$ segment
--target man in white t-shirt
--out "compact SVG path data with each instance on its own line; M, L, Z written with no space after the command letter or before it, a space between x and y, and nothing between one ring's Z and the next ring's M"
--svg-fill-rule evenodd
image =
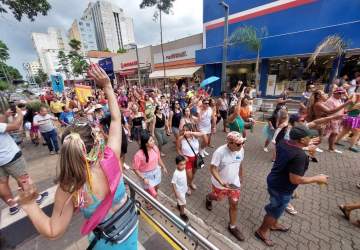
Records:
M358 86L360 86L360 73L358 72L356 72L355 76L355 80L354 78L350 83L350 86L348 90L348 94L351 95L355 93Z
M6 123L8 117L12 116L12 111L8 110L5 114L0 114L0 183L0 195L1 199L9 205L9 212L11 215L16 214L19 210L18 204L12 200L13 196L9 184L9 176L15 178L21 188L25 189L29 183L29 177L25 169L26 165L24 157L22 156L22 152L13 139L8 133L9 132L18 130L22 126L23 120L23 114L21 109L16 108L16 115L14 119L11 123ZM39 195L37 202L40 203L47 194Z
M244 157L244 150L243 145L245 140L240 133L232 131L227 136L227 144L221 146L214 152L211 163L210 170L211 172L212 192L206 196L206 207L210 212L212 209L212 201L217 201L221 200L225 197L228 197L230 207L229 212L230 221L228 229L232 235L240 241L246 240L240 230L236 227L237 215L237 208L240 196L240 187L243 177L243 168L242 164Z

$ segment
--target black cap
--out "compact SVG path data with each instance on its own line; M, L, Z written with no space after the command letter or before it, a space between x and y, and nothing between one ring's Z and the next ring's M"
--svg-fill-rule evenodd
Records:
M311 130L305 126L303 125L300 125L293 127L290 132L290 139L293 140L299 140L306 137L314 137L318 136L318 132L315 130Z

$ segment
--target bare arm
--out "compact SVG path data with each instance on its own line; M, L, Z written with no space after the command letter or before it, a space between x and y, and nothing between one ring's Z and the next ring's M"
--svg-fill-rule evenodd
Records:
M226 186L226 183L224 183L219 174L217 167L213 165L210 165L210 169L211 175L221 184L219 185Z
M317 119L307 124L307 125L309 128L313 128L317 126L318 125L320 125L328 122L332 120L337 120L342 118L344 116L342 115L333 115L331 116L330 116L322 118Z
M334 109L329 109L325 104L319 103L317 106L321 111L329 115L335 113L339 111L348 105L351 101L348 101Z
M5 132L8 132L15 131L21 128L23 121L23 115L21 109L17 108L16 107L16 111L17 115L13 121L13 122L7 124Z
M111 122L109 132L108 142L107 144L114 152L119 159L120 159L122 128L121 119L121 115L119 107L117 103L116 97L111 84L110 80L105 72L98 65L94 65L89 72L90 76L92 76L98 86L102 88L107 97L108 101L109 110L111 115Z
M65 232L69 225L74 211L73 203L69 199L71 194L64 192L59 186L55 194L54 207L51 217L48 217L43 211L36 203L35 200L28 204L22 205L23 210L27 213L30 219L39 233L45 237L54 240L61 237Z
M242 185L243 181L243 177L244 175L243 172L244 174L243 167L243 163L240 164L239 173L240 182Z
M326 184L328 176L323 175L319 175L311 177L300 176L295 174L289 173L289 179L291 183L295 185L306 184L310 184L314 183L321 184Z
M176 142L176 150L179 155L183 155L182 151L181 150L181 142L183 138L183 136L180 136L178 140Z

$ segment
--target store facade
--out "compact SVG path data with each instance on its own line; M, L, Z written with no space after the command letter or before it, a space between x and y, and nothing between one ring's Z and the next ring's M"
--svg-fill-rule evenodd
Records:
M185 84L187 86L199 83L203 77L202 67L195 64L195 52L200 49L202 49L203 39L202 33L196 35L190 36L163 44L164 56L164 65L163 63L163 59L161 47L160 45L154 46L152 48L154 67L153 65L153 72L149 76L150 80L155 86L162 87L162 84L171 85L175 83L179 85ZM165 73L164 71L164 67L165 65Z
M262 48L260 52L260 82L258 88L262 97L272 97L276 96L288 87L292 88L295 96L301 95L309 81L314 81L323 88L332 80L338 64L340 65L340 75L347 74L350 78L359 69L360 39L360 12L360 2L356 0L337 1L333 0L279 0L275 1L265 0L225 0L229 7L229 36L238 28L244 26L252 26L258 29L266 29L267 33L262 39ZM204 66L205 77L214 76L221 77L221 73L224 27L224 9L217 1L209 0L203 0L204 15L203 20L203 49L196 51L196 64ZM227 61L229 65L227 71L230 85L239 80L245 81L248 85L255 81L255 71L256 52L251 51L242 45L233 45L228 48ZM338 58L329 52L322 55L314 67L307 68L307 60L319 43L330 35L340 35L347 44L346 54L342 57ZM213 84L214 94L220 94L220 81Z
M127 51L126 53L118 54L112 57L114 68L115 75L118 83L122 85L128 85L138 84L139 80L139 76L142 85L149 85L149 76L152 71L152 67L153 63L152 58L152 46L146 46L148 47L138 48L138 52L139 62L137 57L135 48ZM138 74L138 64L140 68L140 74Z

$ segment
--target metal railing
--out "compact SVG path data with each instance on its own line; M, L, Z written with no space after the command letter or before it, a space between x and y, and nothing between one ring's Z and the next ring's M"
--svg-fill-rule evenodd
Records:
M136 195L142 197L145 201L149 203L163 216L173 224L176 228L180 230L192 240L195 242L196 246L200 246L205 249L214 250L218 250L220 249L213 244L190 225L186 223L171 211L167 208L145 191L142 187L138 186L135 182L125 175L124 174L124 179L126 183L129 187L130 193L130 197L134 199ZM177 238L173 238L174 241L177 242Z

